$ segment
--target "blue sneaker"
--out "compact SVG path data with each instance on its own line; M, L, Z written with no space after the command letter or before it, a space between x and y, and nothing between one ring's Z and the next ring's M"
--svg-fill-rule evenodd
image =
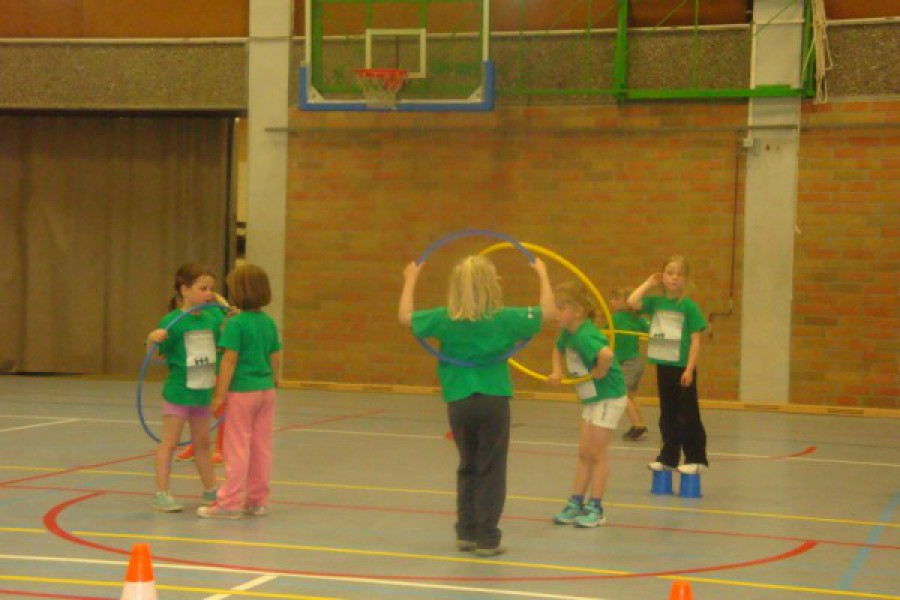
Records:
M183 506L177 502L173 496L167 492L156 492L152 505L153 509L162 512L179 512L183 510Z
M593 528L605 524L606 520L604 516L604 512L602 506L595 502L590 502L585 505L581 514L574 519L574 526L580 528Z
M218 487L209 490L205 490L202 494L201 503L204 506L211 506L216 502L217 498Z
M573 523L578 516L582 514L582 506L571 500L569 500L565 508L553 517L553 523L559 525L564 525Z

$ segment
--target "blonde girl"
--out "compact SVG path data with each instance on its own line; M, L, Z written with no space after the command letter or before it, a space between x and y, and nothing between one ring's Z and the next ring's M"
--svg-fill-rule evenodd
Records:
M698 305L688 296L689 280L689 265L684 257L676 255L665 261L662 272L654 273L629 296L628 305L650 316L651 321L648 344L648 361L656 365L660 410L659 426L662 437L662 447L657 459L648 465L651 470L677 469L684 474L695 474L708 466L705 429L701 420L698 397L696 369L700 352L701 334L708 326ZM662 288L662 295L647 295L653 288ZM684 464L678 466L683 452Z
M158 344L160 354L165 356L169 372L163 388L163 427L161 439L156 451L156 491L152 506L155 510L163 512L180 512L183 508L169 491L171 463L185 424L189 425L191 437L195 447L195 463L204 488L202 499L203 503L213 503L216 495L216 481L210 450L210 405L216 378L216 344L223 319L222 311L215 307L199 310L194 307L213 302L215 278L209 268L193 263L180 266L175 276L174 293L169 305L170 311L160 322L159 326L148 335L147 342ZM188 313L167 330L167 326L184 313Z
M624 375L628 399L626 410L631 426L623 435L625 441L639 441L647 436L648 430L639 407L634 399L644 370L644 366L639 346L639 338L633 335L616 333L614 352ZM626 288L617 288L610 293L610 306L613 312L612 321L614 330L639 333L648 333L650 324L627 304L627 300L633 290Z
M438 339L443 355L481 366L463 367L439 360L437 369L451 429L459 456L457 475L457 522L455 526L458 550L492 557L503 552L499 523L506 497L507 456L510 431L510 401L513 391L509 368L505 360L498 360L518 342L537 333L543 321L553 318L555 310L552 292L544 263L538 258L533 264L540 283L539 306L504 307L499 279L494 264L486 257L475 255L466 257L455 266L450 277L447 306L419 311L414 311L414 290L422 265L411 262L405 268L398 313L400 323L411 328L416 337Z
M553 522L560 525L572 524L580 528L598 527L606 522L602 500L610 473L608 451L611 438L627 405L626 389L623 374L606 338L593 321L597 311L591 294L581 282L566 282L555 289L556 319L561 331L552 353L552 370L547 379L552 383L558 383L563 378L564 366L573 377L591 376L588 380L575 386L582 405L579 438L579 452L571 495L564 508L553 517ZM585 501L589 489L590 499Z

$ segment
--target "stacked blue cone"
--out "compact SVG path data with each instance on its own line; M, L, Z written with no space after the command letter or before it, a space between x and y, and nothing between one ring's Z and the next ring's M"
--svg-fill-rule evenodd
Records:
M673 495L673 490L672 471L668 470L661 470L659 471L653 470L652 475L651 494L658 495Z
M683 498L702 498L700 474L682 474L680 480L679 496Z

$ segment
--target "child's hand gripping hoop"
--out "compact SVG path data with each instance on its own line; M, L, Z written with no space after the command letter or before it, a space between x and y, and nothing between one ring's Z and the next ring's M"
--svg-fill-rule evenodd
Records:
M158 346L155 342L150 344L144 360L140 369L137 382L136 397L136 403L140 424L149 437L159 444L162 440L152 431L146 421L143 411L142 390L142 386L146 376L147 369L156 351ZM178 322L189 314L203 309L215 307L227 312L232 308L218 303L214 302L197 306L175 317L164 329L167 331ZM216 429L225 415L216 419L211 428L211 431ZM178 442L178 446L184 446L190 443L190 440Z
M487 236L504 240L504 245L511 245L520 251L532 265L536 257L523 245L508 235L488 230L474 229L455 232L432 243L415 262L420 265L435 251L441 247L460 238L478 236ZM422 347L441 361L452 365L471 368L488 366L509 360L511 356L520 351L529 342L530 337L517 344L509 351L485 363L474 363L446 356L423 339L416 336L417 341Z

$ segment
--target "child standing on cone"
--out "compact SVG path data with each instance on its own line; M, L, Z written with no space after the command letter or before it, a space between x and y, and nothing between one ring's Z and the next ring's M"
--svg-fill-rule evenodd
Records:
M700 417L696 370L700 352L701 332L706 329L707 323L698 305L687 295L689 268L686 259L681 256L673 256L665 262L662 273L654 273L629 296L628 303L632 308L649 315L651 320L648 342L648 360L656 366L660 408L659 426L662 437L662 448L656 460L647 466L652 470L677 469L683 474L696 474L708 466L706 450L706 433ZM648 290L662 286L663 296L647 296ZM683 450L684 464L678 465Z

